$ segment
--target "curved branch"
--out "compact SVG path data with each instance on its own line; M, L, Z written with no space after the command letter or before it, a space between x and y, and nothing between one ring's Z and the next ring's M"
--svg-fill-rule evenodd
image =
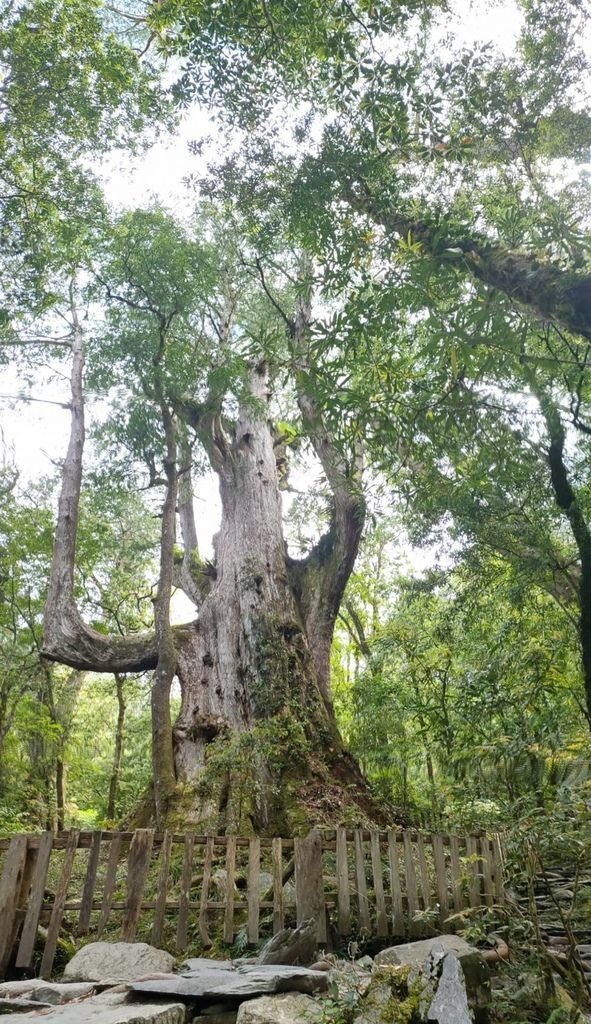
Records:
M151 632L133 634L123 637L106 636L89 627L83 620L77 608L74 590L74 571L82 473L82 461L85 438L83 384L84 362L84 341L71 290L71 310L73 326L72 344L71 399L71 426L69 442L63 468L52 563L44 617L42 655L45 659L63 663L77 669L101 672L136 672L156 667L158 658L156 635Z

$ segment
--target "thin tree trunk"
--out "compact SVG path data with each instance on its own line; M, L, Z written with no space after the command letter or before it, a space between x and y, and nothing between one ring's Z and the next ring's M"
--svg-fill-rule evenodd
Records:
M176 538L176 516L178 488L176 422L164 399L164 395L158 380L158 393L165 436L166 450L164 465L167 484L161 523L160 570L157 594L154 604L154 616L158 655L151 691L152 729L152 759L155 808L157 825L161 826L165 822L168 805L176 784L173 749L173 735L170 704L171 689L177 666L177 654L170 619L170 604L172 595L174 564L174 549Z
M109 787L106 815L107 820L111 822L115 820L121 766L123 749L126 706L124 692L124 686L125 676L115 672L116 693L118 709L113 758Z
M586 718L591 729L591 531L570 479L564 456L565 434L558 408L550 396L530 379L530 385L538 400L549 436L548 462L551 480L556 502L568 521L580 558L579 594L580 610L579 625L579 636L586 703Z

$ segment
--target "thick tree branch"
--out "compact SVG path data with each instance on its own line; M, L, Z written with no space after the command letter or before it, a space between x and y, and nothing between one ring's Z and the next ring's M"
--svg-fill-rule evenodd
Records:
M557 322L570 331L591 340L591 275L567 271L553 262L542 263L530 254L503 249L474 234L467 237L446 237L437 226L414 220L390 208L384 208L378 196L372 193L365 181L347 187L345 197L353 209L367 216L384 227L386 231L420 244L427 255L459 268L528 309L536 317L544 321Z

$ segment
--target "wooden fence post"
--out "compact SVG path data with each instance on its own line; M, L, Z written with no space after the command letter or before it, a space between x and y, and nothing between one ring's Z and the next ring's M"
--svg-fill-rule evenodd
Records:
M322 867L322 843L320 834L316 831L312 831L306 838L294 838L296 905L297 924L314 917L317 924L317 938L320 943L325 943L327 939L326 919Z
M10 958L12 950L13 931L17 908L26 861L27 853L27 835L19 835L12 838L6 855L2 877L0 881L0 920L2 924L0 931L0 978L4 977Z

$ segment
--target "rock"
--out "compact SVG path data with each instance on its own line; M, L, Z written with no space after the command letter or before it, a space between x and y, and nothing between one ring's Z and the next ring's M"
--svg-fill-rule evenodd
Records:
M113 983L132 980L141 976L149 975L155 972L168 974L172 972L175 959L166 951L157 949L145 943L109 942L95 942L82 947L67 965L64 972L63 981L91 981L104 983L105 979L112 979Z
M237 1010L224 1012L214 1013L208 1012L194 1018L192 1024L236 1024L237 1018Z
M21 980L16 981L4 982L0 983L0 997L4 997L8 998L25 996L32 991L35 987L39 985L39 980L35 978L31 979Z
M180 971L184 973L188 972L195 973L205 969L222 970L226 970L231 971L235 969L233 962L225 960L217 960L205 958L191 958L186 960L181 964Z
M84 1002L83 1008L78 1004L69 1004L56 1006L44 1011L42 1019L36 1011L19 1015L19 1021L34 1021L39 1024L40 1020L47 1021L51 1024L120 1024L185 1024L185 1006L181 1004L145 1004L118 1006L109 1006L92 998Z
M279 965L242 965L230 969L226 966L220 969L205 967L160 981L130 982L130 991L144 995L166 996L187 1001L230 1001L237 1002L265 994L295 991L310 994L327 990L328 980L326 973L312 971L303 967Z
M442 960L444 954L453 954L459 961L464 975L470 1008L485 1008L491 1003L490 971L479 950L471 946L459 936L447 934L428 939L389 948L378 953L375 958L376 965L393 964L412 967L414 976L418 974L428 962L432 952L437 951L437 960Z
M239 1010L236 1024L312 1024L320 1019L322 1015L322 1005L306 995L289 993L281 995L266 996L243 1003Z
M445 952L451 951L460 956L472 953L478 953L477 949L469 944L459 936L450 934L445 934L431 938L403 944L387 948L377 953L374 959L376 965L380 966L390 964L403 966L422 967L433 946L441 943Z
M324 960L319 960L310 966L310 970L321 971L328 971L332 969L334 965L330 961Z
M418 1019L421 989L421 985L417 978L409 985L409 977L411 970L408 966L402 967L395 965L383 965L375 968L368 989L360 1002L359 1013L355 1015L355 1024L382 1024L393 1021L412 1021Z
M32 1009L42 1010L51 1008L51 1004L40 1002L30 999L21 997L5 998L0 996L0 1014L4 1015L5 1012L11 1015L20 1011L25 1012Z
M310 964L315 960L317 951L316 922L312 919L303 922L295 929L283 929L270 939L262 948L257 958L258 964L283 964L287 965L304 964Z
M461 963L453 953L443 953L439 976L436 981L436 990L432 1001L426 1013L426 1021L436 1024L474 1024L474 1018L468 1004L468 997Z
M91 995L95 989L92 983L52 983L48 982L40 983L37 981L36 986L31 993L31 998L43 1002L54 1005L63 1004Z
M371 971L374 965L374 961L371 956L367 955L362 957L355 961L357 967L363 970Z

